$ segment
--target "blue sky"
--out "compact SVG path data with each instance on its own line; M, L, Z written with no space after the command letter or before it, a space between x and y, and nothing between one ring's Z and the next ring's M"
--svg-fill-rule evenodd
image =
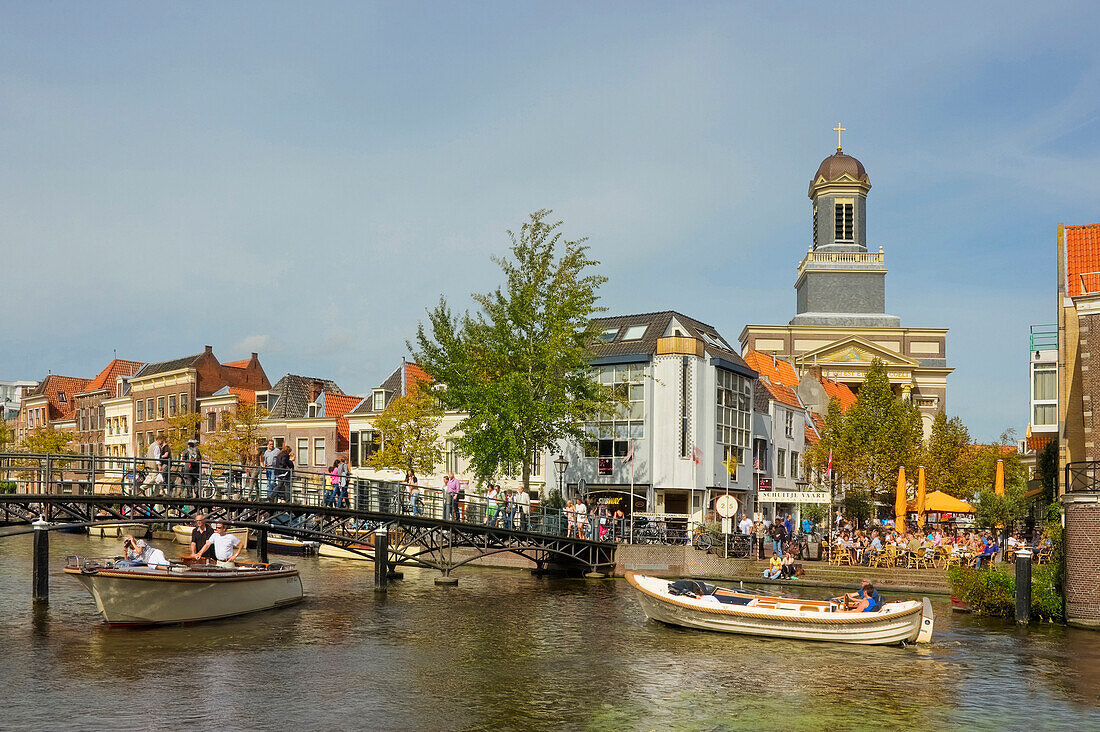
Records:
M1089 3L856 4L794 3L56 3L0 4L0 236L5 288L0 377L91 376L113 356L155 361L196 352L209 343L224 361L257 350L272 381L287 371L333 378L348 392L363 393L397 367L417 323L442 294L459 308L500 280L489 256L505 252L508 235L533 209L552 208L570 237L586 236L607 277L602 300L612 314L675 309L714 325L732 340L746 323L785 323L794 314L794 273L810 237L808 179L835 145L834 124L845 124L844 150L860 158L871 176L867 242L888 252L887 309L908 326L949 326L949 414L960 415L979 439L1027 426L1027 326L1056 320L1056 225L1100 221L1100 9Z

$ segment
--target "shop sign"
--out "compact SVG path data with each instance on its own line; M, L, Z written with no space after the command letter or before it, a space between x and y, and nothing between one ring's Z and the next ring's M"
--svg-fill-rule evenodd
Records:
M828 493L815 491L802 492L798 491L770 491L766 494L761 494L758 500L762 502L811 504L812 503L819 503L826 504L830 503L830 497Z
M715 502L715 509L720 516L727 519L736 515L738 508L738 503L735 497L731 495L722 495L717 498Z
M770 491L772 487L772 480L767 478L759 478L759 491Z

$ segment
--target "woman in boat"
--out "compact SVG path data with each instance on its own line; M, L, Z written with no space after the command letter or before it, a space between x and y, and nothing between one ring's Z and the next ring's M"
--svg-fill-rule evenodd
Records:
M167 567L169 563L162 551L156 548L149 547L144 540L137 540L130 534L123 536L123 548L126 559L119 566L162 566Z
M871 583L865 581L861 588L861 597L857 598L853 606L849 607L845 606L840 612L860 613L869 612L875 612L881 608L881 602L877 593Z

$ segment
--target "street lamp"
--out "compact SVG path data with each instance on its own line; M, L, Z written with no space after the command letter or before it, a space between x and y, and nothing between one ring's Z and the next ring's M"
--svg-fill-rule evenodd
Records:
M564 478L564 474L569 464L562 454L559 454L558 458L553 462L557 468L559 481L559 494L564 500L564 489L563 484Z

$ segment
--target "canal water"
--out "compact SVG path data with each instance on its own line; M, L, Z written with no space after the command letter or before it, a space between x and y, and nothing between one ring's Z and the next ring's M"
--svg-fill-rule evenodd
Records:
M946 598L935 598L936 632L931 646L890 648L798 643L678 630L647 621L625 582L536 578L516 570L465 568L456 587L436 587L433 573L412 568L381 597L373 593L371 564L311 557L298 562L309 598L297 607L199 625L138 630L106 628L82 587L58 571L66 554L98 556L116 554L117 542L53 533L51 599L48 610L33 612L30 599L30 537L0 538L0 672L5 698L0 707L1 729L256 729L260 730L411 729L725 730L918 729L1100 729L1100 633L1042 625L1019 631L1010 623L950 614Z

